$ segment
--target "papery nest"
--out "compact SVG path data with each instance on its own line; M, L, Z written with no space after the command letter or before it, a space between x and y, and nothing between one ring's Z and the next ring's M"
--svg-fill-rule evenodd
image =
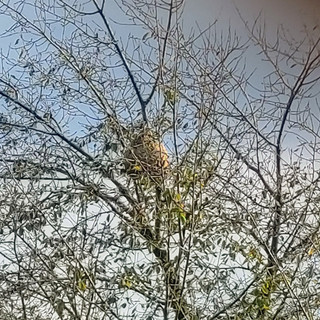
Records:
M164 145L160 141L156 134L152 130L148 128L144 128L137 134L133 135L132 139L129 146L124 155L125 159L125 168L127 173L134 178L136 178L144 174L154 178L164 176L168 172L169 166L169 160L168 153Z

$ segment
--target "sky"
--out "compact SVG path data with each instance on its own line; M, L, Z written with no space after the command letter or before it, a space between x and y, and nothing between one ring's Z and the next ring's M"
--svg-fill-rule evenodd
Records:
M320 22L320 0L196 0L186 0L185 15L187 19L194 20L205 23L207 21L218 19L223 21L238 29L243 27L235 8L238 8L241 13L246 20L253 21L260 13L266 22L267 27L271 28L281 24L294 35L297 37L306 25L310 29Z
M240 32L245 32L243 24L240 19L236 9L237 7L244 19L252 22L260 13L268 28L272 31L272 28L282 24L286 30L290 31L293 36L299 37L305 26L311 31L317 24L320 31L320 0L185 0L184 20L185 24L195 25L195 21L199 25L207 26L211 22L218 19L221 24L235 28ZM8 26L6 18L3 15L0 20L0 25L2 31ZM108 0L107 5L111 9L114 3L120 3L120 0Z
M197 28L197 24L203 29L216 20L218 20L219 28L229 28L229 26L245 39L247 36L247 32L243 23L240 18L239 11L243 18L251 24L260 13L261 20L265 22L268 36L272 38L276 38L276 32L279 25L282 24L285 30L298 40L305 36L305 29L316 34L320 34L320 0L185 0L183 16L183 24L186 29ZM116 25L111 22L117 36L123 37L125 41L133 30L126 25ZM17 37L9 39L2 39L0 46L5 50L8 46L8 41L15 42ZM6 24L6 20L1 17L0 22L1 31L7 29L10 24ZM107 0L108 8L112 9L115 3L121 3L121 0ZM261 63L256 57L251 57L252 69L256 66L254 62ZM110 13L111 20L117 20L118 17L111 10ZM316 25L318 29L313 30Z
M311 34L313 39L320 38L320 0L196 0L186 0L185 4L184 19L184 25L189 24L191 28L198 24L203 28L216 20L220 29L229 27L237 33L240 38L247 39L248 33L239 15L239 12L243 19L252 25L257 17L261 17L260 23L265 23L267 40L277 39L277 29L282 26L286 34L289 34L291 39L300 41L306 37L306 33ZM260 83L262 78L267 73L256 55L252 55L249 60L253 68L260 66L255 72L255 79ZM293 148L298 144L296 137L289 136L285 143ZM306 41L304 45L308 46L311 44Z
M252 22L260 14L263 21L265 21L267 29L271 34L275 32L277 27L282 24L285 30L290 32L293 37L299 38L303 36L303 32L306 27L310 32L317 24L320 35L320 0L185 0L185 4L183 16L184 24L186 26L190 25L191 28L197 25L204 27L218 19L219 25L228 28L230 26L237 31L238 35L247 33L236 9L237 8L245 20ZM8 21L3 15L0 20L0 25L2 31L9 27ZM113 14L118 11L112 11L115 3L120 3L120 0L108 0L107 5ZM7 43L2 43L1 47L7 46ZM126 27L125 32L129 31Z

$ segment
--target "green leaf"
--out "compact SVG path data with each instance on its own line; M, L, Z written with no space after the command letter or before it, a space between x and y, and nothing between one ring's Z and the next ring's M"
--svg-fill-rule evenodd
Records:
M78 284L78 289L82 291L85 291L87 288L86 280L84 279L79 279Z

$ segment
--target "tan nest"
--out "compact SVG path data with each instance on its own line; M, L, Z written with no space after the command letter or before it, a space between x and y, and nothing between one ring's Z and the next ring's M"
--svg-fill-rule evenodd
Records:
M144 129L138 134L134 136L132 140L128 149L125 153L125 167L128 174L133 177L138 177L142 174L146 174L152 177L158 177L162 176L167 173L169 166L168 157L168 153L166 149L162 143L158 140L153 132L149 129Z

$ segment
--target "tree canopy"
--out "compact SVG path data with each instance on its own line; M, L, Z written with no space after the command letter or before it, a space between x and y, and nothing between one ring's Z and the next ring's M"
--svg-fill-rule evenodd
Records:
M318 319L320 314L319 261L320 242L319 233L320 224L318 202L320 195L319 182L320 110L319 105L320 53L317 27L298 42L279 27L277 35L270 39L261 20L250 22L241 19L248 36L240 36L230 28L224 31L215 21L205 29L186 31L183 22L184 0L120 0L111 5L104 0L72 1L65 0L45 1L40 0L15 2L0 0L0 13L8 27L1 32L0 100L0 319L71 319L211 320L216 319Z

